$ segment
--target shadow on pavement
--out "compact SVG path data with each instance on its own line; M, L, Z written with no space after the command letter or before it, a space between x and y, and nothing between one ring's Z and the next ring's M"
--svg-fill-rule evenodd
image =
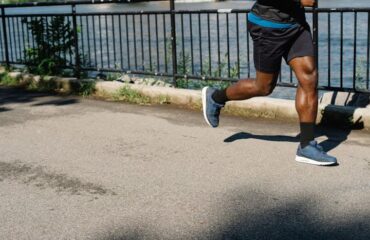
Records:
M299 142L299 136L294 136L296 137L291 136L277 135L257 135L249 133L243 132L239 132L225 139L224 142L229 143L239 140L250 139L255 139L268 141L285 142Z
M356 93L351 96L349 96L345 99L340 99L337 97L338 93L334 92L330 103L322 112L322 118L320 122L317 127L316 137L324 136L328 139L320 143L320 144L327 152L335 148L347 140L349 136L353 130L360 130L364 129L364 123L361 116L357 119L354 118L354 114L357 109L365 107L370 103L370 98L369 94L362 94ZM333 104L340 100L342 101L339 106Z
M351 133L352 129L346 129L332 128L321 125L318 125L316 131L315 135L316 138L321 137L326 137L328 138L320 143L320 144L326 152L328 152L334 149L347 140L350 133ZM275 135L257 135L249 133L243 132L239 132L223 140L226 143L231 143L238 140L255 139L267 141L282 142L290 142L299 143L299 133L297 136Z
M370 210L364 211L360 213L351 213L351 209L346 209L346 202L342 199L333 199L333 201L326 201L329 207L318 200L308 196L299 198L295 197L291 198L284 196L279 196L266 192L253 191L245 192L242 191L237 193L217 204L216 213L210 216L219 216L214 219L209 219L209 224L203 228L200 232L186 232L179 229L174 229L172 234L163 233L158 229L152 229L142 226L137 226L134 232L123 228L111 233L105 237L95 239L97 240L111 240L126 239L130 240L139 239L187 239L238 240L330 240L368 240L370 235ZM158 234L164 234L159 237Z
M0 108L0 112L4 112L9 111L11 110L9 108L1 107Z
M320 144L326 152L328 152L334 149L347 140L353 130L360 130L364 128L364 124L362 118L354 119L355 109L367 107L370 103L370 94L357 93L351 94L348 93L345 98L337 92L334 92L330 99L329 105L322 111L322 117L320 123L316 126L315 138L324 137L328 138L320 143ZM299 142L299 134L295 137L291 136L277 135L256 135L244 132L239 132L225 139L224 142L230 143L238 140L249 139L251 138L268 141L285 142Z
M65 99L65 97L58 96L50 93L35 92L31 91L27 91L23 89L18 88L0 87L0 106L3 105L15 103L29 103L33 102L40 101L40 98L56 96L60 99L53 100L49 100L45 102L36 103L31 106L53 105L58 106L78 103L79 101L77 99L71 98ZM9 111L12 109L0 107L0 112Z
M38 103L31 105L34 106L39 106L50 105L61 106L65 105L74 104L80 102L76 99L56 99L58 100L54 100Z

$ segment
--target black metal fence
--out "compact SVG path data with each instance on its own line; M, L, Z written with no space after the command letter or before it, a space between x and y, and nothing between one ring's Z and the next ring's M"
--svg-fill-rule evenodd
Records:
M249 10L228 9L187 11L181 10L77 13L76 8L79 4L98 4L103 2L83 2L43 3L36 6L45 6L66 5L71 7L71 12L66 14L6 14L5 9L11 8L35 6L31 4L1 5L0 48L0 62L7 64L24 64L27 59L26 49L37 47L33 35L23 21L44 18L48 24L54 16L63 16L65 22L70 25L74 32L75 40L72 51L64 56L68 61L65 67L75 69L77 73L81 71L93 71L118 72L171 77L175 80L202 80L231 81L254 76L252 41L248 34L247 23ZM370 56L370 8L362 8L350 9L346 8L336 9L320 8L308 11L307 17L312 29L317 52L320 79L318 88L326 90L369 92ZM283 64L278 85L292 87L297 86L297 81L289 68Z

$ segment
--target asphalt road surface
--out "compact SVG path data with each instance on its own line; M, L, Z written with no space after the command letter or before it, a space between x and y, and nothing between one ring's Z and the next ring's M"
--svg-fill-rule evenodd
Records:
M333 167L320 167L297 163L294 159L297 143L298 127L294 124L256 119L244 119L222 115L220 129L211 129L203 122L202 113L168 106L140 106L121 103L112 103L72 97L64 97L0 88L0 239L35 239L40 240L61 239L124 240L149 239L223 239L370 239L370 134L358 131L320 130L318 138L323 147L338 158L340 165Z

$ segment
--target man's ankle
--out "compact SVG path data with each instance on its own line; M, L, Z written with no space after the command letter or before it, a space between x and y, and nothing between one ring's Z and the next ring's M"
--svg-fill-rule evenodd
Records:
M212 95L212 99L217 103L221 105L225 105L226 102L229 101L229 100L226 94L226 89L221 89L223 90L216 90Z

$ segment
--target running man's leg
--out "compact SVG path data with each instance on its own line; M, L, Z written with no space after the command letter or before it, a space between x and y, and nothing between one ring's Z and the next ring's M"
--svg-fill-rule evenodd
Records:
M297 90L296 99L296 108L299 116L301 131L301 146L303 147L307 146L310 142L314 140L314 127L316 122L317 114L318 103L317 82L318 82L317 75L317 69L316 69L314 57L308 56L304 57L300 57L292 59L289 64L295 73L299 83Z
M265 73L257 71L256 79L244 79L240 80L235 84L225 89L219 90L213 89L206 86L202 91L202 96L203 114L206 121L211 127L217 127L219 123L219 119L220 111L227 101L232 100L244 100L252 98L252 97L269 95L273 90L275 88L277 79L279 74L278 72L274 73Z
M215 101L220 104L224 104L230 100L246 100L254 97L261 96L266 96L271 94L275 87L280 72L274 73L267 73L256 71L256 79L242 79L228 88L220 90L216 90L212 96Z
M333 165L337 163L336 158L328 155L323 151L322 147L318 145L316 141L314 141L314 128L316 123L318 104L317 82L318 84L317 70L315 64L314 57L310 56L303 57L298 57L291 60L289 64L295 73L299 83L297 90L296 101L296 108L299 116L301 131L301 135L300 144L297 151L296 161L318 165Z
M315 123L317 116L318 100L317 85L318 81L317 76L317 69L316 69L314 57L307 56L305 57L300 57L292 59L289 63L295 74L298 80L299 84L297 89L296 102L296 108L299 115L300 122Z
M229 100L244 100L259 96L266 96L271 94L275 87L280 72L274 73L266 73L257 71L256 75L256 79L247 79L238 81L237 83L231 86L226 89L226 93Z

